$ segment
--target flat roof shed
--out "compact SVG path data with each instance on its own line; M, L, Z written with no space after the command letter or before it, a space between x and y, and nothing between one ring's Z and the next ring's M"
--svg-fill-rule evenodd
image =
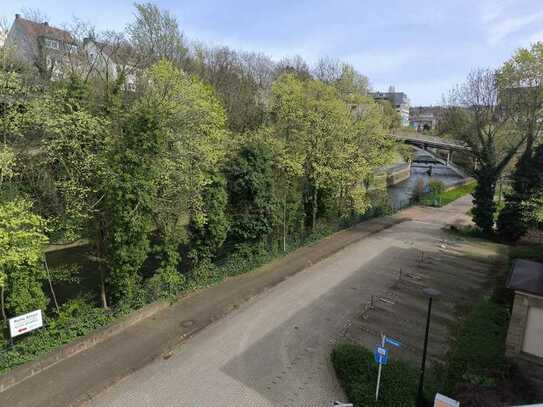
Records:
M506 286L515 292L513 305L506 342L506 353L508 357L514 358L520 370L533 385L539 396L543 399L543 264L523 259L517 259L513 261L512 268L506 282Z
M511 271L506 282L506 287L517 291L522 291L534 295L543 296L543 264L525 259L515 259L513 262Z

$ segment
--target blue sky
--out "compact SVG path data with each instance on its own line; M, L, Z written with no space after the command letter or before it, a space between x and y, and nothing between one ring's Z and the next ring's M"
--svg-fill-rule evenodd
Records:
M407 93L413 105L439 104L444 93L464 79L471 68L478 67L497 67L518 48L543 39L543 0L357 0L331 0L327 1L287 0L264 1L246 0L188 0L182 1L162 0L155 3L175 14L186 36L192 40L200 40L209 44L223 44L239 49L261 51L276 59L286 55L300 54L309 62L314 62L321 56L335 57L353 64L357 70L367 75L373 88L377 90L386 90L390 84ZM11 19L14 14L24 8L39 8L49 16L52 25L62 25L76 16L95 25L99 29L122 29L133 17L133 1L100 0L72 1L60 0L1 0L0 17Z

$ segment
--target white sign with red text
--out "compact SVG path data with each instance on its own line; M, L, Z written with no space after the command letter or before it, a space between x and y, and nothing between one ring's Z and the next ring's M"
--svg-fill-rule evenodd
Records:
M29 332L43 326L42 314L41 310L37 310L29 313L25 314L9 319L10 335L12 338Z
M457 401L447 397L441 394L437 393L435 397L434 406L435 407L459 407L460 403Z

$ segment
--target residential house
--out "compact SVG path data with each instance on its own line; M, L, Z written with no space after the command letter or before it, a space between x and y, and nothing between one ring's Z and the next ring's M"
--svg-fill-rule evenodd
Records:
M410 102L406 94L402 92L395 92L394 88L390 87L389 92L370 92L369 94L374 100L379 101L389 101L399 114L401 119L401 124L405 127L409 126L409 114Z
M100 76L101 80L108 82L117 80L120 75L124 75L125 90L134 92L136 83L136 69L134 65L132 50L128 44L120 43L109 43L97 41L96 39L88 37L83 40L83 48L85 52L87 60L87 64L94 74Z
M47 22L39 23L22 18L19 14L15 14L15 19L7 35L6 45L13 47L15 56L24 62L32 65L38 69L40 75L44 78L54 78L62 74L62 68L69 55L77 52L77 43L71 34L67 31L54 27L50 26Z

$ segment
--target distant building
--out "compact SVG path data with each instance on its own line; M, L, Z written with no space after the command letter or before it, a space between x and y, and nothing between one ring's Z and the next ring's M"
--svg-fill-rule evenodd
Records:
M50 78L60 74L60 70L67 56L71 53L77 52L77 45L75 40L69 32L55 27L50 26L47 22L39 23L22 18L19 14L15 14L15 19L7 36L6 45L13 47L16 57L22 61L32 65L37 68L42 77Z
M409 123L410 127L411 127L419 132L428 131L434 130L437 126L440 114L443 108L440 107L428 106L410 107L409 114Z
M3 31L0 27L0 48L4 48L3 47L7 38L7 32Z
M409 116L410 102L406 94L402 92L395 92L394 88L390 87L389 92L370 92L369 94L374 100L379 101L389 101L399 114L401 119L401 124L405 127L409 126Z

